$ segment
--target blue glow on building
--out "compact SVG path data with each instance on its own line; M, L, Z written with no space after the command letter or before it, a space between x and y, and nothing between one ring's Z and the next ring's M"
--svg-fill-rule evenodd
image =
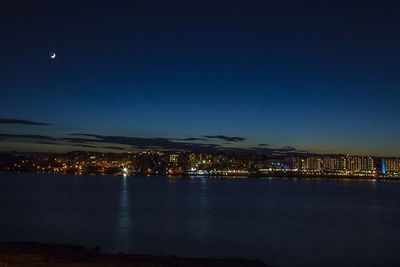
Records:
M382 176L386 176L386 164L385 159L382 159Z

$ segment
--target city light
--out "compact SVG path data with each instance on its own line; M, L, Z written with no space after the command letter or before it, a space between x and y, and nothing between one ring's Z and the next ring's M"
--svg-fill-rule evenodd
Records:
M381 158L369 156L343 155L307 155L267 156L259 154L241 154L194 152L143 151L143 152L119 154L115 153L79 152L71 152L63 154L32 154L30 157L15 155L11 163L0 163L0 170L11 171L27 171L57 173L77 173L82 174L86 173L136 175L142 174L149 175L163 175L176 176L188 175L211 176L238 176L242 177L259 176L298 177L337 177L398 178L400 171L400 158Z

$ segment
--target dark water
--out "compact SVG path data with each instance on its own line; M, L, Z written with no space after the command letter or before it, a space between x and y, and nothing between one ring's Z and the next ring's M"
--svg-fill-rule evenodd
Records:
M88 176L0 173L0 241L19 240L79 244L90 247L98 245L105 251L121 251L151 254L170 254L182 256L228 258L241 257L257 259L279 266L400 266L400 183L390 182L325 180L229 179L181 178L102 176Z

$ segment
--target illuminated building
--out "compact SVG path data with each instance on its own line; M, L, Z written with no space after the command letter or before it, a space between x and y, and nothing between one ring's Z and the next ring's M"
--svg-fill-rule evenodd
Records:
M382 174L385 166L385 174L391 176L395 176L399 174L399 159L397 158L384 158L382 161Z
M382 176L386 176L386 164L385 159L382 159L381 168Z
M267 162L267 167L272 170L283 170L284 168L284 164L283 159L268 159Z
M307 164L307 169L311 171L315 171L317 172L321 170L322 168L322 159L316 156L311 156L313 157L308 157L307 159L306 166Z
M170 154L169 157L169 162L172 163L177 163L179 158L179 155L177 154Z
M373 158L369 156L365 156L361 158L361 170L362 172L371 173L375 173L375 167Z
M347 155L346 158L346 170L353 172L359 172L361 169L361 157L357 156L353 156Z

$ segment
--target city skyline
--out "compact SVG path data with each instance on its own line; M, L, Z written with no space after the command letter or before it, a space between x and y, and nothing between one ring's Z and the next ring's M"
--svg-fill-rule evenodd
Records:
M400 157L378 157L351 155L327 155L285 153L267 154L251 152L243 153L236 151L225 152L227 151L202 152L146 150L138 152L110 153L87 151L75 151L64 153L0 153L0 170L8 171L64 174L71 173L78 174L125 175L152 175L189 177L194 176L236 176L244 178L257 177L265 177L322 178L389 179L398 179L400 172Z
M153 1L121 2L117 5L109 6L103 3L67 3L60 1L30 3L20 6L11 2L1 4L0 26L4 39L0 46L1 65L0 132L0 151L29 151L62 152L76 150L126 151L154 147L165 149L239 149L388 156L398 156L400 125L396 122L400 114L397 104L400 97L398 68L400 38L395 27L400 23L397 3L383 3L378 6L372 1L345 3L323 3L319 1L271 3L256 1L243 5L238 1L211 3L185 3Z

